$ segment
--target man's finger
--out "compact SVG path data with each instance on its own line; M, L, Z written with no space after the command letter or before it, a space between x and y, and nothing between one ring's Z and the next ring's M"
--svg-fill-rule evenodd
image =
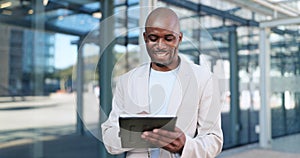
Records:
M161 136L167 137L172 139L176 139L176 138L180 137L180 136L182 133L175 131L176 132L172 131L171 131L160 129L155 129L154 128L153 133L155 133L159 135L163 135Z
M158 133L150 132L144 132L147 134L143 134L142 137L143 139L143 136L147 138L151 138L155 140L157 140L161 142L169 143L173 142L176 138L165 137L165 136Z

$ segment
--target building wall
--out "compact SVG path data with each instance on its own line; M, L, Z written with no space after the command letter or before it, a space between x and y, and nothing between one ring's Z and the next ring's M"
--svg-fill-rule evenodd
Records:
M53 52L55 45L54 34L50 33L42 33L38 32L38 37L33 30L27 29L6 25L0 25L0 61L1 65L0 70L0 96L25 95L43 95L48 93L46 88L44 88L46 83L45 82L46 76L55 72L54 65L54 52ZM35 42L35 40L39 40Z
M9 48L10 50L9 44L10 40L6 40L10 38L10 29L8 26L4 25L0 25L0 63L1 63L0 70L0 95L8 95L9 79Z

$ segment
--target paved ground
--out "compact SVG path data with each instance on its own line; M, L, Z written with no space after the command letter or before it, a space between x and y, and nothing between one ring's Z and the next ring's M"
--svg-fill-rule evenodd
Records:
M0 98L0 158L100 158L99 154L100 142L96 137L98 129L96 129L97 125L99 109L97 107L97 99L93 93L86 93L84 97L84 111L83 115L88 134L84 136L76 134L76 100L73 94L56 94L49 97L36 97L32 98L28 97L23 101L19 98L14 98L18 101L11 102L11 98ZM257 144L254 144L228 150L223 151L218 158L300 158L300 134L288 136L273 140L271 149L260 149Z
M97 135L98 130L95 125L98 121L99 112L97 98L91 91L84 94L84 104L82 118L84 118L86 136L82 136L76 133L76 94L59 93L44 97L27 97L23 98L19 97L12 98L8 97L0 97L0 158L49 158L78 158L85 157L89 158L98 157L99 141L92 135Z
M258 147L258 144L253 144L240 147L233 149L223 151L219 157L217 158L299 158L300 156L300 134L295 134L293 135L287 136L279 138L273 139L272 142L272 148L268 149L262 149Z

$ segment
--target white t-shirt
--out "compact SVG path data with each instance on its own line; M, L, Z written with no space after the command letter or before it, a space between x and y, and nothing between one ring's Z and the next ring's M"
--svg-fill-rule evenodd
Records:
M176 82L178 67L176 69L169 71L164 72L162 71L158 71L151 68L150 72L149 83L149 93L150 109L150 113L153 115L166 114L167 112L171 94L173 89L174 83ZM159 158L159 148L152 148L150 154L151 152L151 158Z
M150 113L154 115L159 114L166 114L171 95L176 78L178 68L173 70L164 72L162 71L158 71L151 68L150 72L149 83L149 93L150 109Z

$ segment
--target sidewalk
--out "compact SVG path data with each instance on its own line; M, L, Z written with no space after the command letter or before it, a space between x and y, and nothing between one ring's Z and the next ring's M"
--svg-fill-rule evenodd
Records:
M76 113L74 95L70 94L58 94L50 97L32 98L26 98L26 101L6 102L4 100L10 98L2 98L2 102L0 106L0 158L100 158L99 155L100 141L91 134L83 136L78 135L75 130L76 122ZM223 151L217 158L300 158L300 133L275 139L272 142L272 149L260 149L257 143ZM92 106L97 104L93 94L85 96L87 102L85 107L86 115L86 119L90 119L92 124L95 118L91 118L99 111ZM95 126L90 126L91 128Z
M75 94L61 93L56 93L49 96L37 96L21 98L15 98L15 102L9 97L0 97L0 158L99 158L99 141L90 134L85 136L82 136L76 133L76 98ZM100 113L93 108L98 106L96 98L93 94L85 94L86 103L84 116L85 118L85 125L91 128L93 124L93 121L98 121L98 117L94 118L95 113ZM90 111L95 112L90 114Z
M46 158L99 158L99 145L100 141L91 135L81 136L74 133L69 134L65 135L52 135L48 133L47 136L44 132L44 137L39 137L39 140L26 139L16 140L12 140L8 142L0 144L0 158L39 158L41 157ZM273 140L273 145L272 149L260 149L257 144L248 145L241 147L236 148L223 151L217 158L300 158L300 153L299 149L300 145L300 134L295 135L287 136ZM61 130L61 132L69 128L65 127L66 128L58 128L55 130ZM50 131L52 130L46 129L43 131ZM53 132L57 134L57 131ZM33 155L37 155L36 157Z
M83 136L75 133L73 126L64 126L62 127L49 128L41 129L21 130L4 132L0 132L0 135L4 136L0 141L0 158L100 158L100 141L91 134L87 132ZM123 155L120 155L115 158L123 158ZM5 137L7 139L2 139Z
M0 103L15 103L27 101L40 100L47 98L49 97L47 96L4 96L6 97L1 96L0 99Z
M97 151L98 151L98 140L93 137L89 136L82 136L75 134L68 134L70 135L58 136L45 136L41 137L37 140L31 139L24 139L11 141L3 144L0 148L0 157L3 158L99 158Z
M278 138L272 140L272 147L269 149L263 149L259 147L257 143L236 148L223 151L218 157L219 158L299 158L300 156L300 134L293 134L295 135L291 135Z

